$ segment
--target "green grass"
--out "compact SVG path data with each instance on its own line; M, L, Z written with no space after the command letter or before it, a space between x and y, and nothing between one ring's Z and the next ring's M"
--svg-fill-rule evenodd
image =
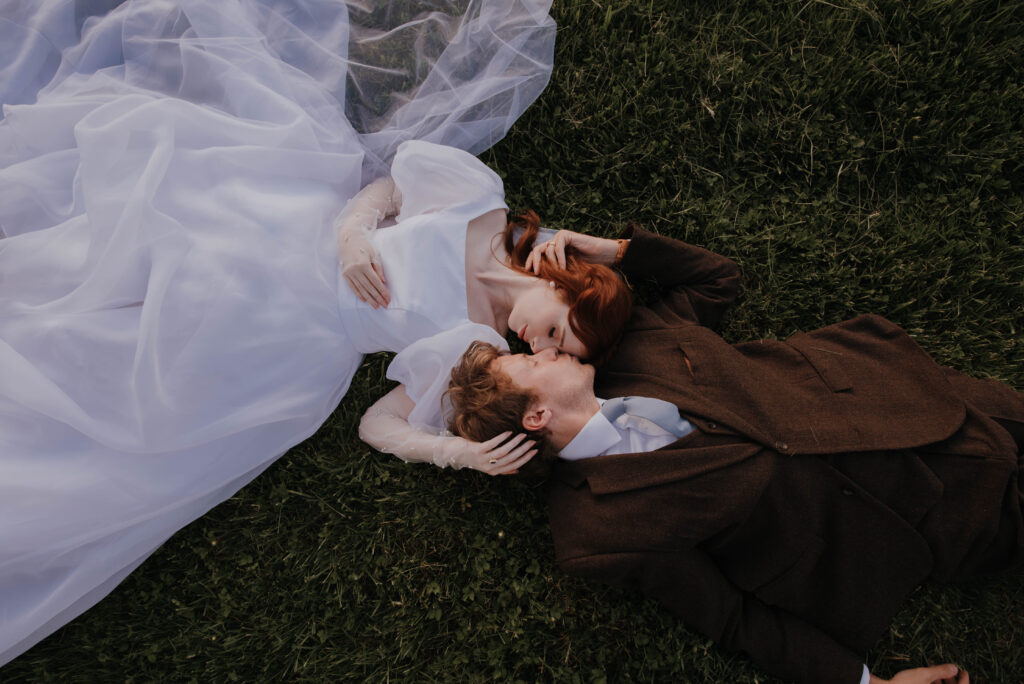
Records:
M724 332L731 341L790 334L870 311L885 315L910 330L924 347L945 364L1024 388L1024 2L958 0L757 2L563 0L552 10L560 28L552 84L503 141L483 156L505 178L511 206L536 209L550 226L611 234L628 219L729 255L743 266L746 289ZM178 534L97 606L0 671L0 680L77 682L380 681L556 681L771 682L744 657L725 654L649 601L570 578L555 568L541 491L518 480L404 464L361 445L354 428L363 409L386 390L384 356L370 357L332 420L239 494ZM868 660L882 674L930 662L957 661L979 682L1024 681L1024 578L1019 572L955 587L921 589L913 595Z

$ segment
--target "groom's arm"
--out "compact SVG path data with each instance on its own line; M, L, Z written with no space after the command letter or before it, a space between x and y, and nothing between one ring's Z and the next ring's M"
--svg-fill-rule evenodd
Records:
M636 307L631 325L632 329L660 328L695 323L713 328L718 326L725 311L737 297L740 283L740 270L732 260L697 246L655 234L632 225L620 237L631 240L618 268L635 287L651 281L660 292L658 300L646 306Z
M725 649L743 651L768 672L783 679L809 684L858 684L865 673L864 659L820 630L788 612L768 606L731 583L718 569L712 560L697 550L608 553L559 561L565 571L616 586L639 590L658 601L679 615L688 626L701 632Z

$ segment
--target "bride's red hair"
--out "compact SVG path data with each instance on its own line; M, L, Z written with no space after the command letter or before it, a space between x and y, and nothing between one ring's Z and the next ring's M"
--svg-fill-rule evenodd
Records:
M545 259L541 263L539 278L555 282L569 307L569 325L588 351L586 360L597 365L605 362L613 353L630 317L632 305L632 294L628 286L614 270L603 265L589 263L581 259L570 246L566 254L566 268L562 269ZM511 218L504 232L504 246L513 268L530 275L537 275L523 266L536 240L540 226L539 216L532 210ZM524 232L516 241L514 233L520 229Z

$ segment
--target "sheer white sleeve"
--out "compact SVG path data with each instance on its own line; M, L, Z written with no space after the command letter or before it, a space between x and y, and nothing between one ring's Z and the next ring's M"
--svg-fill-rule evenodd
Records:
M366 237L368 233L376 228L381 220L397 214L402 206L402 197L393 178L385 177L376 180L363 188L347 202L333 222L338 238L340 248L355 237Z
M426 461L442 467L460 468L459 455L466 452L467 440L452 435L446 430L447 412L442 398L448 386L451 370L472 341L481 340L489 342L504 350L509 349L505 341L494 329L467 321L461 326L414 343L397 355L387 371L387 377L403 384L367 409L360 423L360 438L381 452L392 454L405 461Z
M362 417L359 428L359 437L380 452L392 454L406 462L430 462L440 467L462 468L462 464L458 462L457 442L466 441L448 434L435 434L429 431L417 429L408 423L408 417L415 406L413 400L409 398L403 386L399 386L372 405Z

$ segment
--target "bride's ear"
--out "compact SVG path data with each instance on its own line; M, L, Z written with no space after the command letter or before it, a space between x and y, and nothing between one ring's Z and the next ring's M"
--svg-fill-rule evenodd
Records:
M544 428L551 421L552 413L550 409L533 403L528 409L522 420L522 424L525 429L529 431L536 431Z

